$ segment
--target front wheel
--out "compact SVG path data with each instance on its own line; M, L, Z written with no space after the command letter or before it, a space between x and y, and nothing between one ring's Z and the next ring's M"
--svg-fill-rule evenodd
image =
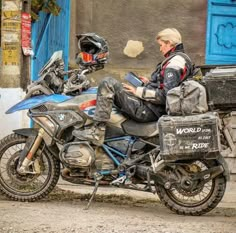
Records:
M162 186L156 186L157 193L162 203L171 210L178 214L185 215L201 215L206 213L210 211L217 206L223 197L226 187L226 179L222 174L202 185L199 185L196 189L192 190L187 190L179 186L173 187L170 189L166 189ZM212 160L199 160L191 163L186 166L181 167L189 173L200 172L208 169L216 165L216 162Z
M36 152L32 160L31 167L30 171L23 175L17 172L17 167L20 155L26 143L27 137L16 134L12 134L7 136L0 141L0 190L3 194L12 199L18 201L30 201L30 202L38 200L44 197L51 192L56 185L58 181L60 174L60 165L59 161L54 158L47 150L45 146L41 145Z

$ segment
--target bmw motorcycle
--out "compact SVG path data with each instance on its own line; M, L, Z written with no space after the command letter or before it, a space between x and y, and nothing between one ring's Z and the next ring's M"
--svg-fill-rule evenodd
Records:
M114 106L110 120L107 125L105 140L103 146L96 146L87 141L81 141L72 135L73 130L84 129L92 126L94 111L96 107L96 95L97 89L89 86L86 74L103 68L106 61L107 51L91 55L86 49L90 48L91 43L100 49L105 47L101 44L101 38L95 35L86 34L79 38L81 53L79 62L86 60L79 69L65 72L61 52L56 52L45 66L41 70L39 79L28 87L25 99L10 108L6 113L9 114L17 111L28 110L28 116L34 124L33 128L17 129L0 141L0 191L9 198L16 201L37 201L48 195L57 184L59 177L71 183L93 185L95 188L88 205L89 207L99 185L109 185L157 194L161 202L171 210L178 214L187 215L202 215L214 209L223 197L229 175L227 165L222 155L220 147L224 146L224 150L229 149L226 142L222 142L222 130L219 126L220 117L214 113L203 114L193 119L177 117L173 119L169 116L163 116L158 122L138 123L126 117ZM64 82L64 75L69 75L68 79Z

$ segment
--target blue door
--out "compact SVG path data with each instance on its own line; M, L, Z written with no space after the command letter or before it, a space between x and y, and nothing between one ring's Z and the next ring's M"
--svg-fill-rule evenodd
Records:
M207 25L206 46L206 64L236 64L236 0L208 0L208 14Z
M61 11L58 17L48 13L40 12L39 20L32 24L32 44L34 53L34 57L31 63L31 80L38 80L38 73L43 66L48 60L55 51L59 50L63 50L63 57L65 64L65 69L68 69L69 50L70 24L70 0L57 0L58 5L61 7Z

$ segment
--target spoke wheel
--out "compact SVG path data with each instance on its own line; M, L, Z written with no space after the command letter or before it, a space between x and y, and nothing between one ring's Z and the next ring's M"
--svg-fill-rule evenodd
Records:
M199 181L192 181L190 178L192 173L200 172L206 170L215 165L215 161L199 160L194 162L188 166L183 167L190 175L189 177L182 178L180 185L177 185L168 190L161 186L156 186L157 193L159 196L161 201L170 209L175 212L179 214L188 215L201 215L206 213L216 207L223 197L226 187L226 181L224 177L220 175L204 184L200 185Z
M27 174L23 174L18 173L17 168L19 157L25 145L27 138L23 136L15 134L11 134L0 141L0 191L8 197L14 200L25 201L35 201L40 199L46 196L50 192L51 192L57 183L60 173L60 165L58 161L47 151L46 147L40 146L36 152L28 169Z

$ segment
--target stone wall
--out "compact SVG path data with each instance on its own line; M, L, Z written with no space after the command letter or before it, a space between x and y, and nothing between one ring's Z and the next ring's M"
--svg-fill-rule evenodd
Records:
M109 63L103 71L98 71L90 77L99 79L105 76L110 75L121 79L127 71L133 70L140 75L144 75L149 76L154 67L162 58L155 40L157 32L167 27L175 27L181 32L186 51L191 57L194 62L199 65L205 63L205 39L206 25L207 1L203 0L165 0L108 0L104 1L98 0L71 0L72 5L71 18L71 31L70 54L70 64L74 64L74 59L77 48L75 35L81 33L94 32L102 36L108 40L110 51L110 58ZM124 52L125 46L132 41L136 41L142 45L139 47L135 46L134 50L138 48L137 53L141 51L143 45L143 51L135 57L127 56Z

